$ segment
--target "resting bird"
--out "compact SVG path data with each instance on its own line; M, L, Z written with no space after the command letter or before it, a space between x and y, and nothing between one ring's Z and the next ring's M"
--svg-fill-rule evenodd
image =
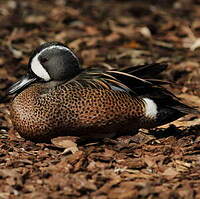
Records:
M149 129L161 125L171 122L187 114L200 112L182 103L171 93L162 86L163 81L152 79L155 75L163 71L168 65L158 63L127 68L120 71L114 70L108 70L106 71L90 69L82 69L76 56L69 48L62 44L57 42L50 42L41 45L33 52L28 65L28 73L12 86L8 89L8 94L15 94L10 110L12 123L21 136L27 139L38 141L47 141L54 137L66 135L67 136L77 136L96 139L101 138L119 136L134 132L141 128Z

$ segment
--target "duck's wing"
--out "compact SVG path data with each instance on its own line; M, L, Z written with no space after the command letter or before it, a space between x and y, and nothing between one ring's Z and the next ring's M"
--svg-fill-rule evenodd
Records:
M126 73L142 78L147 79L151 79L155 77L155 75L157 75L164 71L168 66L168 64L164 63L151 63L153 64L148 64L135 66L123 68L119 71Z
M116 69L108 70L104 69L106 68L98 68L100 67L94 68L90 68L85 71L89 72L90 74L93 73L100 73L115 72L120 72L124 74L125 75L131 75L138 78L145 80L152 83L160 85L167 84L171 84L171 82L162 80L155 79L156 76L165 70L168 66L168 64L164 63L151 63L153 64L149 64L134 66L122 68L120 71L117 71Z
M79 76L74 79L71 83L84 87L87 87L101 89L116 90L128 93L129 94L133 94L133 92L128 86L118 79L113 76L114 75L107 73L109 72L104 72L93 70L84 70Z
M185 114L192 113L199 113L199 111L188 106L180 102L180 101L177 97L162 86L163 83L169 83L160 80L154 79L145 79L138 77L132 74L140 73L139 77L140 76L145 75L146 77L150 68L151 74L153 74L152 67L156 67L156 74L162 71L167 65L156 64L154 65L153 64L146 66L142 66L142 68L140 71L139 67L135 70L131 70L130 68L128 73L125 72L125 70L121 71L117 71L113 70L103 72L92 70L86 70L73 82L79 84L84 87L89 87L101 89L109 89L111 90L125 92L133 97L143 98L147 98L151 99L156 103L158 107L164 107L176 110Z

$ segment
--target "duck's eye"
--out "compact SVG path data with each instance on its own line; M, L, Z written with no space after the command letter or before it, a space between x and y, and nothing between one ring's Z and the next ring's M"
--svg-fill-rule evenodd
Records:
M47 62L48 60L48 58L42 57L40 57L40 62L43 63Z

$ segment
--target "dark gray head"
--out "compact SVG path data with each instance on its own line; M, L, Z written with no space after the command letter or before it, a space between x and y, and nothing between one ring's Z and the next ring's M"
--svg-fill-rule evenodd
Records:
M20 91L25 87L30 84L36 81L41 81L45 82L52 81L67 81L73 78L77 75L82 71L80 67L78 59L74 53L71 50L61 43L55 42L50 42L43 44L33 51L33 53L28 64L29 70L28 74L21 79L21 80L16 83L10 88L8 93L11 94Z
M38 47L33 53L32 57L30 58L29 65L31 71L38 77L45 81L50 81L52 80L57 81L70 80L80 72L80 67L78 59L74 53L68 48L62 44L57 42L52 42L50 43L46 43Z

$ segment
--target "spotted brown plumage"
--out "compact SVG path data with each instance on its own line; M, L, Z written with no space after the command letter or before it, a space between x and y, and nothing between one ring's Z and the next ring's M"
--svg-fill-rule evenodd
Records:
M140 128L150 128L170 122L189 113L198 113L195 109L183 104L171 93L161 86L165 82L153 79L152 76L163 71L167 66L164 64L153 64L126 68L120 71L112 70L103 71L99 70L82 70L76 57L70 50L62 44L55 42L51 42L43 45L34 51L29 63L29 72L23 79L12 86L9 91L9 94L17 93L11 104L11 119L14 126L21 136L27 139L42 141L46 141L51 138L62 135L80 136L94 138L113 137L130 133Z

